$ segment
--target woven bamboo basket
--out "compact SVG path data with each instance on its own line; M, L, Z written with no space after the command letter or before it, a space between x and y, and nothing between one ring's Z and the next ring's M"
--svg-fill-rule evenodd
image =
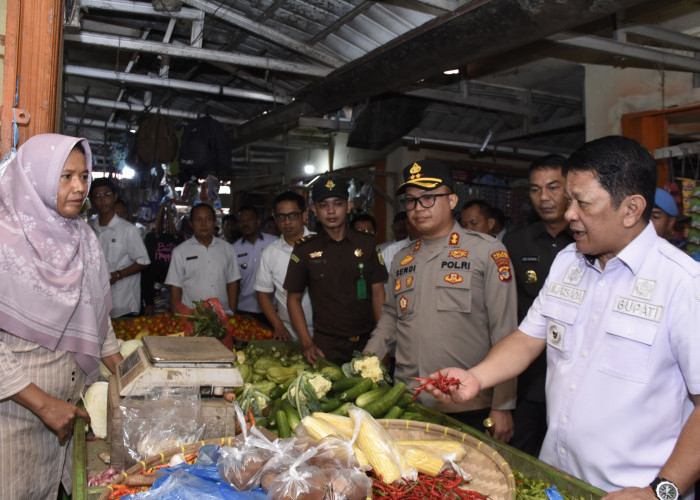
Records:
M439 425L416 421L402 420L378 420L394 438L404 440L438 440L442 439L460 442L465 446L466 455L458 465L472 476L469 489L478 491L493 500L515 500L515 478L509 465L499 453L479 439L459 431Z
M469 488L488 496L492 500L515 500L515 480L511 468L499 453L479 439L459 431L439 425L416 421L400 420L378 420L394 438L404 440L453 440L465 445L466 455L458 465L472 476ZM194 453L203 445L235 446L237 437L224 437L197 442L172 449L136 464L119 476L115 483L123 485L127 477L137 476L143 471L155 466L167 463L173 455L180 453L187 455ZM108 500L111 490L103 492L99 500ZM271 434L267 434L270 439L275 437Z

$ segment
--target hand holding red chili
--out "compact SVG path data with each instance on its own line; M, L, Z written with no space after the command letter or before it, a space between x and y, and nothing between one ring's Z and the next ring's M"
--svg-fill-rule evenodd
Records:
M462 403L474 398L481 389L481 384L478 379L468 371L454 367L439 370L429 375L428 380L431 382L425 386L423 390L427 391L437 399L446 403ZM452 379L458 381L448 384L450 391L446 393L440 389L440 379Z
M449 377L442 374L440 370L437 371L438 376L436 379L428 378L414 377L415 380L423 383L419 387L414 388L415 392L413 399L417 399L421 391L425 390L429 387L435 388L447 395L450 395L453 389L459 388L460 380L455 377Z

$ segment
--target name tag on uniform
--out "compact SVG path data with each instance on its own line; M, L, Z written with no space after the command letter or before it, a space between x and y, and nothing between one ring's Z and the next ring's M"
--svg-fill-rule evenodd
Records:
M539 257L537 256L525 256L521 257L521 262L536 263L540 262L539 261Z
M191 257L186 257L186 259L187 261L192 260L198 259L198 256L189 256Z
M585 294L585 290L576 288L562 283L555 282L551 284L547 292L548 295L578 304L582 303Z
M641 301L626 297L616 296L612 310L625 314L656 322L660 322L663 311L663 306Z
M243 257L248 255L247 251L246 253L239 254L238 253L237 258Z

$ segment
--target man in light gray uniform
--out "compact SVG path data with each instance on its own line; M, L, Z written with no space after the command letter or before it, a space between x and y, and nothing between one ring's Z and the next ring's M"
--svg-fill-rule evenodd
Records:
M453 192L450 167L437 161L423 160L403 168L404 183L399 186L397 194L405 194L404 202L410 223L422 234L417 241L397 254L392 264L387 285L388 291L380 320L365 349L383 358L387 353L396 352L395 378L411 387L417 385L412 377L424 377L442 366L472 367L484 358L492 346L516 327L516 291L511 273L510 259L502 243L490 236L461 228L453 219L452 212L459 199ZM494 420L493 434L497 439L508 441L514 432L511 411L515 407L516 381L511 380L484 392L464 405L444 405L429 397L420 400L474 427L483 430L483 421L487 416Z

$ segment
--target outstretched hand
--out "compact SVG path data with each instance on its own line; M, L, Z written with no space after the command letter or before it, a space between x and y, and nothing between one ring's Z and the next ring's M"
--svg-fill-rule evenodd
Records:
M481 387L480 381L469 372L463 369L453 367L439 370L429 375L428 379L436 381L436 384L430 384L424 389L437 399L445 403L463 403L471 399L477 395ZM461 381L459 385L450 385L448 393L442 391L437 383L442 378L455 378Z
M304 357L309 363L314 364L317 362L319 356L321 357L325 357L323 351L314 344L312 343L307 346L304 346Z

